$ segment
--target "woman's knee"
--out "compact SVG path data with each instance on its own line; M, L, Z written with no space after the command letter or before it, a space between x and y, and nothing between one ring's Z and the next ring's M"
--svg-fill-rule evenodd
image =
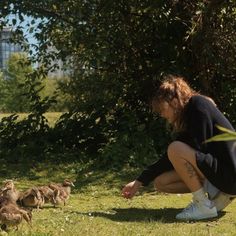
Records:
M179 141L175 141L173 142L169 145L167 150L168 158L171 159L177 156L178 156L179 152L180 154L181 152L182 147L183 149L184 143Z

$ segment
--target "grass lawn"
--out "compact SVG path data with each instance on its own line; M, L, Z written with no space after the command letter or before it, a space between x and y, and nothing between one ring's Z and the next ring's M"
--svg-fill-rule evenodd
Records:
M2 164L0 168L0 180L9 179L14 179L16 186L20 191L35 185L43 185L49 183L50 181L59 182L65 178L70 178L74 180L76 187L73 189L71 197L65 207L59 207L55 208L49 205L38 211L34 208L33 212L32 229L25 222L21 224L18 231L11 230L8 235L33 235L37 236L62 235L75 236L80 235L87 236L137 236L182 235L205 235L210 236L235 235L236 221L235 215L236 211L236 201L226 208L217 219L208 221L192 222L179 222L175 220L175 215L184 207L188 204L191 198L190 194L184 195L176 195L158 194L154 192L152 187L142 189L140 193L132 200L126 200L121 197L120 190L124 184L125 184L138 174L139 170L131 170L129 173L127 169L120 171L103 169L105 170L94 171L91 167L87 168L78 163L71 164L39 164L33 168L24 167L18 165L10 166ZM7 234L1 231L0 235L5 235Z
M56 122L58 119L62 114L62 112L47 112L44 114L47 120L48 120L48 124L53 127ZM30 114L28 113L15 113L18 115L18 119L20 120L25 118ZM3 117L7 117L13 114L14 113L1 113L0 116L0 121Z

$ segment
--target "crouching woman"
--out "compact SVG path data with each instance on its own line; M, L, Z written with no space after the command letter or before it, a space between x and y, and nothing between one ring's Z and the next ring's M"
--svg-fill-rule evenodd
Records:
M158 113L170 123L174 130L178 132L176 140L169 145L167 151L167 155L148 167L133 181L127 184L122 190L122 195L126 198L132 198L141 186L147 186L152 180L158 191L169 193L192 193L193 198L190 204L181 212L175 218L182 220L198 220L212 218L217 216L219 211L225 208L232 200L236 194L236 153L233 141L210 142L206 144L206 140L220 133L216 126L218 125L234 131L231 124L217 107L213 100L194 91L183 78L177 76L169 75L162 83L153 98L151 103L153 112Z

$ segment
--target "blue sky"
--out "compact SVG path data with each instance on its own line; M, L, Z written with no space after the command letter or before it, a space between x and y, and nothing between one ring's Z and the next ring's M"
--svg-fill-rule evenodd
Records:
M11 15L7 18L10 20L10 24L14 18L17 22L15 26L10 25L8 25L13 27L13 29L20 25L21 27L22 25L23 31L25 36L29 42L29 44L37 44L37 40L33 37L33 34L29 32L29 27L26 25L29 23L34 19L36 22L37 24L37 21L39 22L38 18L37 20L33 18L32 17L24 16L24 21L22 22L20 22L19 18L15 15ZM33 51L35 50L31 47Z

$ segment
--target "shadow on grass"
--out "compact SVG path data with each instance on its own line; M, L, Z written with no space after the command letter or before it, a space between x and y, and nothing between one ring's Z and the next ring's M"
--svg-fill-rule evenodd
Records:
M97 168L96 165L92 165L87 168L82 170L82 171L77 172L77 175L75 183L76 188L81 191L85 190L86 192L86 189L89 184L98 185L105 185L107 189L117 187L115 188L121 189L125 186L124 185L135 179L141 171L138 168L134 169L129 169L126 167L122 169L109 168L109 166L107 169L103 168Z
M19 163L13 164L3 163L0 168L0 178L6 179L4 178L11 179L26 177L33 180L36 179L37 179L37 177L33 171L32 172L33 167L27 163Z
M30 181L37 181L40 183L41 179L48 179L48 181L58 182L62 182L64 178L70 178L71 174L71 170L73 166L72 167L66 164L62 165L59 165L55 163L47 162L37 162L30 161L26 162L19 162L14 164L10 163L4 162L0 165L0 179L27 179Z
M110 210L112 211L102 212L97 211L93 212L86 213L78 212L74 212L74 211L71 213L76 213L80 215L85 215L89 217L101 217L106 218L113 221L122 222L150 222L155 221L163 223L177 223L175 222L189 223L189 221L180 221L175 219L175 216L183 209L173 208L152 209L134 208L114 208ZM217 218L215 218L204 220L196 221L199 222L209 222L217 220L225 215L225 212L220 212ZM195 221L190 221L193 222Z
M172 208L156 209L152 209L132 208L113 208L111 212L108 213L104 212L92 212L91 214L95 217L104 217L114 221L120 221L139 222L143 222L160 221L166 223L172 223L176 221L175 219L175 215L179 212L179 209Z
M0 166L0 180L9 179L27 179L31 181L39 182L43 179L47 179L54 182L60 182L67 178L73 180L75 185L74 192L86 190L89 185L105 185L107 189L116 187L120 189L126 184L138 176L138 173L142 171L138 168L133 168L125 166L118 168L106 166L106 167L99 166L96 160L87 162L81 161L67 162L67 157L65 154L65 161L59 161L41 160L19 160L11 161L0 158L1 165Z

